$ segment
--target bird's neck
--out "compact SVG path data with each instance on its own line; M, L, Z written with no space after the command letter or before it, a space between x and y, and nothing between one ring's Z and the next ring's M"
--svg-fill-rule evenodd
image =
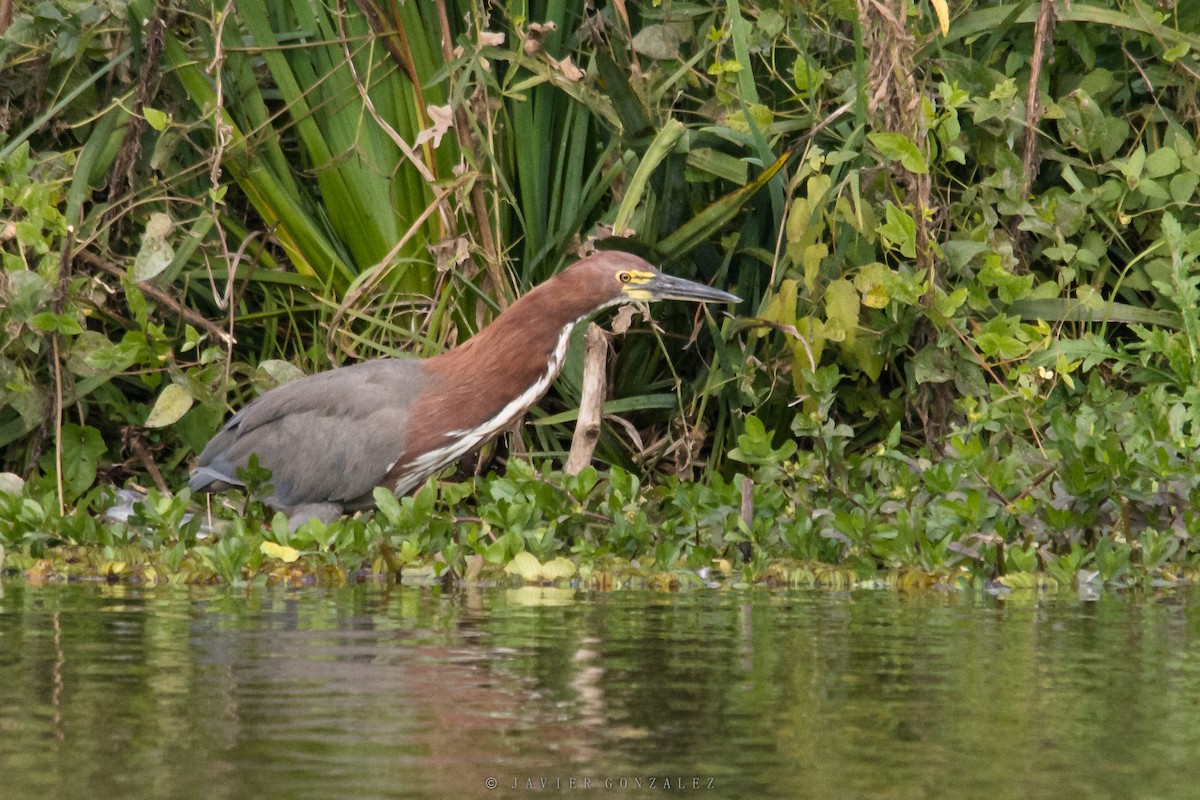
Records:
M481 375L495 370L504 382L519 388L521 381L531 383L549 370L551 381L556 376L565 354L566 342L574 325L597 309L579 293L572 291L564 279L567 275L561 274L538 286L516 301L490 324L465 343L437 357L457 369L466 366Z
M594 310L593 304L560 278L566 274L561 273L519 299L489 325L465 343L427 361L431 375L437 376L446 403L460 405L464 418L464 427L488 420L489 428L494 424L507 426L537 402L558 374L564 361L571 331L575 324Z

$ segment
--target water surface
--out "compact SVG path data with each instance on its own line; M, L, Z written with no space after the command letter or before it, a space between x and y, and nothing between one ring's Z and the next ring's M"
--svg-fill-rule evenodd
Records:
M214 590L79 586L29 587L7 583L0 598L0 796L7 798L435 798L533 795L830 798L1178 798L1200 793L1200 621L1196 596L1181 594L1152 599L994 598L939 594L718 591L588 594L562 590L466 590L451 595L429 588L363 586L336 590Z

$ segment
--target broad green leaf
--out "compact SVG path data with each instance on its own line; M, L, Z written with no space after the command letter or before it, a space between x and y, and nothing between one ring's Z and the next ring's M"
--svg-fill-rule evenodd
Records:
M1168 63L1172 63L1186 56L1191 50L1191 45L1187 42L1180 42L1175 45L1165 50L1162 56L1163 60Z
M1169 147L1161 147L1148 155L1145 160L1144 168L1145 174L1152 178L1160 178L1177 172L1180 167L1180 160L1175 150Z
M1145 178L1137 182L1136 191L1146 197L1161 202L1166 202L1171 199L1167 189L1162 184L1160 181Z
M392 527L398 526L402 520L402 508L399 500L388 488L378 486L373 489L372 495L378 512L387 522Z
M797 197L791 203L785 224L785 235L788 243L799 243L805 235L811 214L811 210L806 199Z
M62 455L62 478L67 499L72 502L92 485L96 477L99 457L107 448L99 431L89 426L80 426L73 423L68 423L63 426L61 443ZM46 472L53 473L55 464L55 452L51 451L43 455L40 463Z
M916 224L910 215L903 209L888 201L885 213L886 219L885 223L877 227L876 231L883 238L886 243L908 258L915 258L916 254L915 238L916 230Z
M488 545L483 554L484 560L490 563L499 564L504 562L508 550L506 540L502 537Z
M170 383L164 389L157 399L146 420L145 426L149 428L160 428L172 424L180 419L192 406L194 399L186 387L180 384Z
M955 390L964 396L975 397L984 397L988 392L987 383L982 369L976 361L963 359L957 362L955 371L954 380Z
M165 130L169 123L169 118L167 114L162 111L147 106L143 108L142 113L147 123L156 131L161 132Z
M904 134L884 132L868 134L868 138L880 151L887 159L900 162L901 166L908 171L917 174L926 174L928 170L927 162L913 141Z
M76 353L83 365L75 369L77 374L108 375L120 372L133 364L144 346L144 337L132 332L126 334L119 343L112 343L101 333L87 331L76 340Z
M953 317L968 299L969 293L966 288L960 287L949 293L938 287L934 287L934 308L941 317L949 318Z
M746 418L743 433L738 436L738 446L729 453L730 458L740 462L755 465L777 464L785 461L793 455L798 447L798 443L793 439L786 439L779 449L774 447L772 435L766 431L764 424L758 417L751 415Z
M878 349L879 335L871 330L856 336L849 347L851 360L867 378L872 381L878 380L884 365L884 360Z
M756 23L757 28L768 38L773 38L782 33L786 26L786 19L781 13L773 9L763 9L759 13Z
M1169 188L1171 199L1175 202L1181 204L1190 202L1194 197L1197 187L1200 183L1200 177L1197 173L1188 171L1175 174L1170 181Z
M52 312L43 312L34 315L29 321L33 326L43 331L51 333L59 333L65 335L78 335L83 333L83 329L75 318L68 314L56 314Z
M830 75L823 69L807 54L799 54L793 62L792 73L793 81L799 96L808 97L815 95Z
M4 274L9 287L3 297L14 317L18 319L27 319L50 300L54 291L40 274L28 269L20 269Z
M917 353L913 359L914 377L918 384L935 383L942 383L951 380L955 377L955 366L949 352L942 347L927 346Z
M1105 117L1102 131L1099 135L1099 148L1101 155L1104 159L1111 159L1124 145L1130 134L1131 128L1125 120L1113 117Z
M806 371L815 370L820 365L827 337L824 323L815 317L807 316L796 321L796 327L799 338L792 346L793 358L792 370L793 388L798 396L805 394L807 382L805 375Z

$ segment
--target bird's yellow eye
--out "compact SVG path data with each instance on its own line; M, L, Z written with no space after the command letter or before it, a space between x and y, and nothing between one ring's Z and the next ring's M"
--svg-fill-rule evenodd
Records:
M632 280L632 276L630 272L626 271L621 271L623 272L618 273L618 279L621 283L626 284L630 283Z

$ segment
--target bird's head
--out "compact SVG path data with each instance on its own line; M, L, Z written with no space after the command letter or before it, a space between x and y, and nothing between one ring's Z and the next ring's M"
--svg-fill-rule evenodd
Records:
M581 260L567 270L580 279L594 299L596 308L631 302L650 302L669 299L697 302L741 302L738 296L695 282L662 273L641 257L622 251L600 251Z

